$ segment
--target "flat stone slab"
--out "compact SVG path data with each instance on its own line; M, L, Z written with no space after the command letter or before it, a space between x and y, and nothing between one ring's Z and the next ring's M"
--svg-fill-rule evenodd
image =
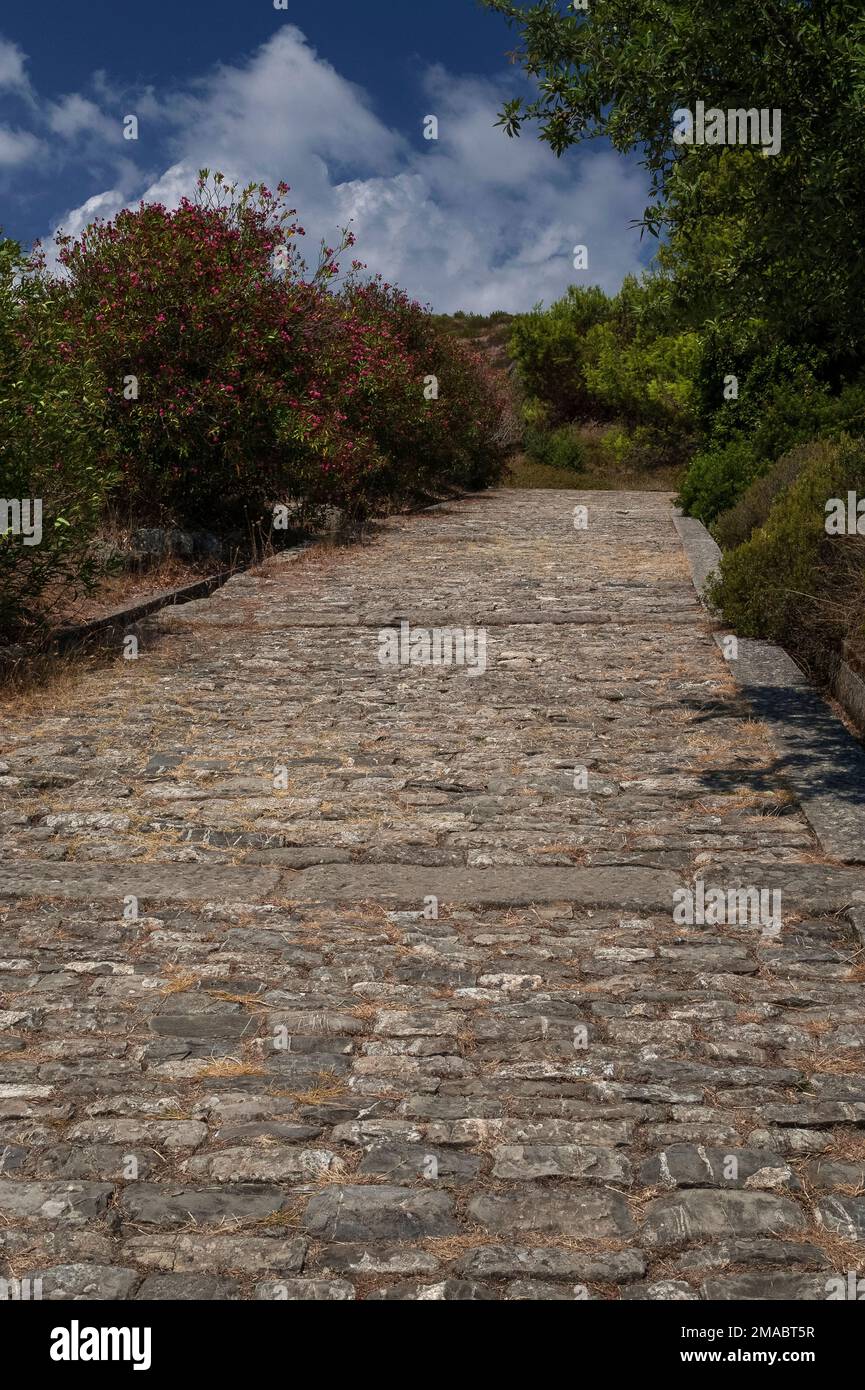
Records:
M642 1241L648 1246L678 1248L693 1240L709 1239L737 1234L743 1236L788 1235L803 1231L807 1224L803 1210L792 1199L759 1192L727 1191L708 1191L692 1189L667 1197L660 1198L649 1204L641 1234Z
M98 867L86 864L20 861L15 864L0 867L0 897L28 897L85 901L112 899L118 901L118 913L122 910L124 898L131 895L142 901L180 901L185 900L235 902L262 901L275 891L280 881L278 872L272 869L190 864L139 863L111 864Z
M625 1198L606 1190L565 1190L557 1188L545 1188L531 1193L520 1191L484 1194L473 1199L469 1206L469 1213L473 1220L490 1231L503 1234L546 1233L598 1242L632 1235L634 1225Z
M311 1199L304 1214L303 1227L310 1236L335 1242L355 1242L369 1239L395 1241L451 1236L458 1230L453 1213L453 1203L446 1193L434 1190L416 1191L407 1187L385 1186L349 1186L329 1188Z
M86 901L116 899L120 906L128 894L145 901L187 901L252 902L284 897L300 902L350 902L386 900L420 906L430 894L447 903L523 905L564 901L583 906L626 904L634 910L670 909L674 891L683 881L671 872L638 867L501 869L426 869L411 865L319 865L304 870L281 872L276 869L151 863L98 867L75 864L24 862L0 868L0 897L29 897Z
M860 868L830 865L791 863L787 864L741 863L734 860L725 866L723 872L716 870L696 875L704 881L706 894L712 887L728 893L730 889L754 887L771 891L778 890L782 895L782 911L792 907L821 911L837 912L848 908L865 910L865 875Z
M365 900L392 900L421 907L426 896L434 896L444 903L523 905L564 901L585 907L625 903L636 910L666 909L672 904L674 891L681 881L668 871L632 867L587 869L571 868L422 869L413 865L385 865L317 866L283 878L287 895L300 901L355 902Z

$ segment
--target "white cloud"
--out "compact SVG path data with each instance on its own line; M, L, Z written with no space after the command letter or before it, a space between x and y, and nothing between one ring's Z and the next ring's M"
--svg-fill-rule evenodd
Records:
M398 180L379 180L377 187L355 182L337 189L340 207L355 219L363 257L441 309L529 308L536 300L554 298L581 276L615 291L626 272L640 270L638 237L628 224L643 204L644 184L638 172L611 153L595 152L560 161L531 135L512 142L495 125L501 97L494 84L450 77L438 68L429 76L430 113L439 116L439 138L411 156L411 175ZM589 252L589 272L573 270L573 247L585 243Z
M186 155L191 147L207 149L239 162L247 168L274 168L311 155L337 171L374 172L398 154L404 142L376 117L363 90L342 77L310 47L299 29L288 25L263 46L244 67L221 66L195 86L193 92L170 97L163 103L164 114L176 121L178 128L173 143L179 154Z
M4 91L26 96L31 94L30 84L25 71L26 56L16 44L0 37L0 92Z
M128 200L119 189L113 189L93 196L63 218L61 228L64 233L75 238L79 237L89 224L98 219L109 220L122 210ZM45 247L47 258L52 261L55 259L49 242Z
M76 93L68 95L48 107L47 120L51 131L69 141L87 135L94 135L107 142L120 138L119 122L112 120L100 110L96 103Z
M440 66L430 69L418 94L417 125L407 132L392 130L377 116L364 90L343 78L312 49L299 29L288 25L244 63L222 65L181 91L162 93L148 89L126 107L141 118L143 148L151 130L159 130L174 159L160 176L142 174L131 161L139 152L131 143L122 168L96 103L70 95L51 109L52 128L92 149L94 140L103 139L114 188L91 199L62 218L65 231L79 230L97 209L109 217L122 202L157 199L171 206L193 189L197 170L205 165L243 181L290 182L292 202L306 231L309 260L314 260L320 237L332 242L337 228L351 219L358 239L356 254L377 272L438 309L523 309L558 296L574 280L616 289L625 274L641 269L639 237L629 224L645 203L645 182L640 172L611 152L585 150L560 160L530 132L514 142L495 126L503 90L491 81L451 75ZM419 141L424 115L439 117L439 141ZM589 272L573 269L573 246L588 246Z
M40 149L40 141L31 132L15 130L0 125L0 168L12 168L21 165L34 158Z

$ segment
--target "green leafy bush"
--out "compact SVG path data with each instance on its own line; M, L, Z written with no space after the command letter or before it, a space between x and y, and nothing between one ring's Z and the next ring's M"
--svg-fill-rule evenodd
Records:
M723 549L733 549L749 540L754 531L765 524L775 499L787 490L796 479L804 467L812 463L820 448L830 452L834 447L829 441L822 441L797 446L784 455L764 474L751 483L733 507L721 513L712 527L713 535Z
M742 636L763 637L789 646L808 658L819 659L821 651L838 650L862 615L850 600L865 591L865 550L859 537L830 537L825 529L827 500L835 497L845 499L849 490L865 494L865 443L845 436L836 442L816 441L804 448L797 460L798 475L787 488L776 495L765 520L742 545L724 555L710 595L727 622ZM859 584L851 583L851 563L859 575Z
M586 336L592 327L605 321L611 313L611 302L600 288L570 286L565 296L547 309L538 306L530 313L519 317L512 327L510 349L518 368L520 378L527 393L547 403L556 422L567 421L591 407L590 397L583 374L583 361Z
M623 342L610 321L593 327L586 336L583 371L585 383L593 402L606 416L617 416L636 424L673 424L689 431L694 421L694 378L700 351L700 336L692 331L646 338L638 334L629 342Z
M671 423L646 424L614 426L602 436L601 447L616 469L637 472L656 472L662 470L678 470L692 457L695 437L682 426Z
M554 430L539 429L535 427L527 430L525 445L527 455L535 462L548 467L565 471L580 472L585 466L585 451L574 430L568 426L562 426Z
M715 517L731 508L768 462L757 454L751 442L746 438L715 447L699 451L692 460L681 484L678 502L687 515L694 516L708 525Z
M4 240L0 242L0 556L0 642L13 640L39 623L43 602L61 591L64 597L89 589L103 571L94 542L112 476L112 443L105 421L104 401L98 377L87 358L71 356L39 258L23 258L16 243ZM29 521L29 537L25 537L23 519Z
M669 284L663 276L646 276L642 282L627 276L618 294L611 300L599 289L570 288L566 296L546 310L539 308L515 321L510 344L527 397L523 415L532 426L590 420L616 423L605 450L613 466L643 469L681 466L693 451L695 423L695 377L700 357L700 336L693 330L675 328L669 308Z
M768 336L764 325L755 320L743 325L711 321L701 329L700 346L694 378L694 402L699 423L715 443L722 443L735 436L752 432L760 425L767 409L777 397L791 403L805 401L818 385L820 363L814 356L790 344L773 342ZM734 399L726 399L725 388L731 377L736 378L738 394Z
M741 400L723 408L742 407L738 415L719 413L710 441L693 457L681 485L680 504L686 512L709 524L733 507L755 480L766 474L779 459L796 445L816 437L837 438L845 432L855 436L865 431L865 385L855 382L833 396L825 384L818 383L810 373L800 367L792 375L772 376L768 368L755 367L747 379ZM754 381L754 399L750 397L748 383Z

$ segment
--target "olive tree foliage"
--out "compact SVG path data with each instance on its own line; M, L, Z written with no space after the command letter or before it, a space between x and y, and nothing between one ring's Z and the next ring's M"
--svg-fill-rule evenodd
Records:
M651 0L588 0L585 10L563 0L483 0L488 7L508 17L518 39L512 58L534 82L536 95L504 100L500 124L515 138L530 121L558 155L583 142L605 136L619 152L637 156L650 174L651 195L641 223L662 240L661 264L673 273L683 308L698 322L719 312L741 324L758 321L771 333L805 345L842 369L860 358L865 344L865 163L861 149L865 102L865 9L860 0ZM780 111L781 149L775 156L747 144L686 145L674 141L674 111L695 110L698 100L715 109Z

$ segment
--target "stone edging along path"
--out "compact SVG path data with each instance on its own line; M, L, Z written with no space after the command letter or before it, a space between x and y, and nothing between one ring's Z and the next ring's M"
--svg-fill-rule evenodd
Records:
M207 600L163 609L145 622L138 656L66 682L50 707L5 722L0 754L0 1277L43 1279L44 1297L338 1300L817 1300L860 1264L865 1242L865 1037L861 929L865 908L862 868L827 857L792 790L783 752L734 684L688 574L666 496L512 491L477 496L389 522L354 551L314 551L234 577ZM382 633L407 621L414 631L485 628L485 670L382 664ZM702 905L711 891L783 893L782 922L707 918Z
M248 569L247 565L238 565L230 569L173 590L158 592L138 603L119 606L100 617L58 628L52 633L51 642L56 651L63 652L98 637L110 640L125 635L139 623L163 608L209 597L214 592L236 575Z
M783 774L793 788L827 855L846 863L865 863L865 749L847 730L810 681L782 648L767 642L737 638L735 658L728 658L731 672L760 717L767 723L783 752ZM700 521L678 515L673 518L686 554L696 590L702 599L707 579L717 567L722 552ZM853 719L865 728L865 688L850 668L843 665L834 692ZM725 636L718 632L715 639L724 652Z

